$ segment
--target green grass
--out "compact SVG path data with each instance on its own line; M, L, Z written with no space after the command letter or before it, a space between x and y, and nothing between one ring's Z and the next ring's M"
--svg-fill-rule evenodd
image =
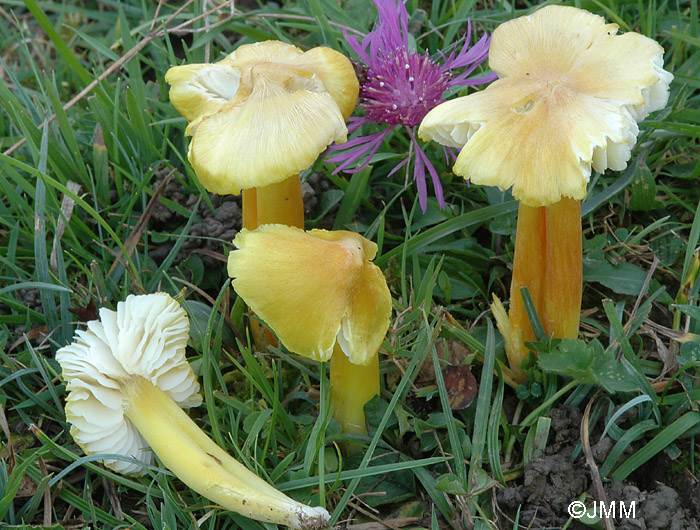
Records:
M525 464L543 453L548 444L549 410L564 404L582 409L592 400L589 432L612 438L612 449L599 469L603 480L624 479L662 451L695 472L695 440L700 431L699 340L675 341L683 333L700 334L696 253L700 233L700 42L697 1L568 1L659 41L665 50L665 65L675 76L668 107L643 121L628 170L594 176L582 207L584 232L584 315L579 347L599 361L619 359L623 376L638 389L626 392L585 367L575 373L557 364L558 344L538 344L541 355L559 367L546 374L533 362L530 385L512 389L505 377L503 342L488 313L491 292L507 299L517 206L507 193L466 184L448 170L438 149L427 148L442 177L449 208L441 212L431 199L427 214L421 215L413 184L406 185L403 172L386 177L410 142L398 132L383 145L372 168L354 175L329 176L331 165L316 164L330 182L306 225L355 229L379 244L377 263L385 272L394 298L394 316L381 356L383 395L366 405L371 434L347 438L330 415L327 367L278 349L255 353L247 344L241 304L229 286L224 264L206 265L191 244L209 240L209 254L225 259L232 242L193 231L206 211L215 209L186 159L185 121L170 104L163 76L170 65L218 59L240 44L278 38L306 48L324 44L350 54L341 29L361 35L370 29L375 14L368 1L245 2L232 14L200 0L177 6L138 1L64 2L7 0L0 11L0 320L0 526L88 524L100 528L269 528L211 505L157 465L141 477L119 477L82 453L70 436L63 409L65 386L53 353L71 339L80 319L69 308L113 307L129 293L181 292L193 326L188 356L199 378L205 403L191 413L214 440L256 473L301 502L327 505L335 524L354 516L363 521L416 517L412 524L422 527L499 528L490 498L499 484L512 485L522 478ZM531 10L530 2L407 1L417 45L434 52L459 38L469 17L481 32ZM480 389L470 408L451 411L440 354L453 340L465 346L459 363L472 364ZM200 197L193 206L155 195L165 174L182 194ZM178 226L157 221L148 207L153 198L179 215ZM429 384L418 381L429 364L437 374ZM348 442L362 449L346 457L338 449ZM612 392L596 393L601 383Z

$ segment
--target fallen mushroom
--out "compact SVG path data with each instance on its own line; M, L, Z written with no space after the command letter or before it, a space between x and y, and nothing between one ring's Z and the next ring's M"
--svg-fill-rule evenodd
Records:
M346 120L353 112L359 91L359 85L350 61L343 55L329 48L319 47L303 52L295 46L276 41L266 41L241 46L218 63L181 65L170 68L164 79L171 85L170 100L189 123L185 134L192 136L188 157L200 181L207 190L221 194L243 192L243 226L252 229L262 223L280 223L303 227L303 204L298 173L311 165L320 153L333 142L343 143L347 136Z
M637 137L639 121L667 104L671 74L663 70L663 48L651 39L634 32L617 35L617 24L606 24L603 18L573 7L551 5L500 25L493 34L488 64L500 77L483 91L443 103L427 114L420 127L419 137L462 149L452 170L476 184L512 188L513 197L520 199L509 316L496 296L492 308L505 343L510 365L517 371L528 352L524 342L535 340L519 290L527 285L546 333L553 337L577 338L579 326L582 284L582 240L580 206L592 168L599 172L625 169Z
M195 376L185 357L185 349L189 334L189 322L185 311L166 293L148 295L130 296L113 311L105 308L100 309L100 320L89 321L85 331L77 331L74 342L58 350L56 356L67 384L66 417L71 426L71 435L86 454L119 454L132 459L104 459L105 466L121 473L140 473L143 464L151 464L154 452L164 465L196 492L230 510L260 521L276 523L303 530L313 530L327 526L329 513L322 507L309 507L291 499L264 481L217 446L180 408L199 405L202 401Z
M331 399L334 416L347 433L367 433L363 409L366 402L379 392L379 370L378 351L389 327L391 311L391 296L382 271L370 261L376 256L377 246L358 234L348 231L304 230L281 225L262 225L255 231L241 230L232 243L238 248L229 254L228 269L235 290L249 306L275 333L284 346L294 353L320 361L330 361Z

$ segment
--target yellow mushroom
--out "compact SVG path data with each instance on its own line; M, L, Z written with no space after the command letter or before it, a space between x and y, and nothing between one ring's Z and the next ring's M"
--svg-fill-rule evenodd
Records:
M281 225L262 225L256 231L242 230L232 242L238 248L229 254L228 270L235 290L258 316L267 323L288 350L319 361L331 361L331 378L333 413L346 432L366 433L363 405L379 391L378 351L389 327L391 311L391 296L381 270L371 262L377 251L376 245L358 234L349 231L303 230Z
M419 137L462 149L452 170L476 184L512 188L513 197L520 200L509 317L496 297L493 306L498 325L505 338L510 365L517 370L528 351L523 342L535 339L521 300L520 287L528 286L546 333L558 337L576 338L579 324L582 282L580 202L585 196L591 171L624 170L638 135L638 122L666 105L672 75L663 69L663 48L651 39L634 32L617 35L617 24L607 24L602 17L577 8L553 5L500 25L493 34L488 63L500 78L483 91L443 103L427 114L419 129Z
M170 101L189 122L185 135L192 135L188 157L200 181L207 190L221 194L244 192L244 226L251 229L262 223L282 223L303 227L303 206L298 172L310 166L321 152L333 142L343 143L348 135L345 121L352 113L358 96L359 85L350 61L343 55L329 48L319 47L303 52L295 46L276 41L266 41L242 46L217 63L174 66L166 74L165 79L171 86Z
M215 444L180 408L196 406L202 402L195 376L184 355L189 333L189 322L185 311L166 293L130 296L113 311L105 308L100 309L100 320L87 322L87 330L76 332L75 342L58 350L56 356L67 384L66 417L71 426L71 435L86 454L118 454L128 458L123 459L105 458L104 465L120 473L140 473L144 464L151 464L155 453L163 464L193 490L228 509L257 520L280 524L304 530L314 530L327 526L329 513L322 507L312 508L291 499L264 481Z

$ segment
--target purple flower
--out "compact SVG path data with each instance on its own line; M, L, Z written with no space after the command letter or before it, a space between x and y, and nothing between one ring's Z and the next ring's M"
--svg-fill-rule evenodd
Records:
M345 143L330 147L335 153L326 160L339 164L333 174L343 171L350 173L358 172L367 166L383 141L399 126L405 129L412 145L408 156L391 171L390 175L414 159L414 179L417 185L421 209L425 213L427 206L426 168L430 175L437 200L441 210L445 205L442 187L436 169L427 157L415 135L415 128L430 110L444 101L443 95L446 90L455 86L479 85L493 80L498 76L491 74L476 78L468 78L474 69L487 58L490 38L485 35L473 46L469 46L471 35L471 22L467 22L467 32L462 46L455 45L449 55L439 54L439 61L426 54L422 55L408 47L408 15L403 0L373 0L378 12L378 21L372 31L365 36L361 45L355 36L344 35L350 46L367 66L366 80L361 83L359 105L364 111L364 116L349 118L348 130L351 134L363 125L370 123L388 125L382 132L353 138ZM446 151L446 155L455 158L453 154Z

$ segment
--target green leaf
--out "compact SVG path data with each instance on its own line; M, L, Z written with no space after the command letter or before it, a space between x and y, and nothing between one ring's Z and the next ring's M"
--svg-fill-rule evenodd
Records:
M377 394L371 400L364 405L364 411L366 420L372 432L376 430L382 421L389 407L388 403L380 398ZM386 425L389 427L396 425L397 421L395 414L392 412Z
M674 304L673 307L697 321L700 321L700 307L692 305L684 304Z
M327 5L331 2L323 2L323 6L320 0L307 0L307 4L318 25L321 35L323 45L338 49L339 47L339 42L337 36L337 31L334 31L329 22L327 14L329 9Z
M700 358L700 344L693 342L687 342L682 344L679 357L684 363L697 362Z
M435 483L435 488L442 492L454 495L464 495L468 494L461 479L456 474L448 473L439 477Z
M656 422L652 420L643 420L628 429L617 441L600 468L601 477L607 477L612 469L616 464L630 445L639 439L648 431L655 429L657 426Z
M686 246L686 242L681 239L678 235L672 232L670 232L661 237L650 240L649 244L651 249L657 256L661 262L661 263L670 267L677 261L681 251L685 250Z
M581 208L582 218L597 210L602 205L608 202L616 195L628 187L634 178L639 161L639 158L636 158L622 175L615 179L613 184L595 193L589 193L582 203ZM592 188L591 192L595 191Z
M664 206L660 201L656 200L656 184L653 175L647 166L640 166L635 175L630 187L630 196L629 209L635 211L647 211L656 209Z
M369 166L363 170L353 174L351 178L339 207L333 227L334 230L343 229L352 223L360 203L367 193L369 177L373 168Z
M1 461L2 469L1 475L5 475L7 478L5 484L3 484L3 494L0 498L0 521L4 520L5 516L9 510L13 502L21 484L22 478L27 470L45 450L42 448L32 452L20 463L13 468L11 473L7 476L7 471L4 460Z
M204 342L210 340L207 329L208 323L212 314L212 307L199 301L188 300L185 307L188 313L191 322L190 331L190 335L194 344L198 351L202 351ZM236 339L234 333L228 326L223 326L223 342L226 344L235 344Z
M453 218L412 237L405 242L375 260L375 264L380 267L384 267L392 257L400 257L404 251L409 255L419 253L428 246L451 234L488 221L502 215L506 215L516 211L518 207L518 201L510 201L508 202L486 207L471 211Z
M322 193L319 201L313 213L317 214L315 218L311 220L311 224L314 226L324 218L332 208L342 200L344 196L344 192L341 190L335 189L331 189Z
M499 436L499 428L501 424L504 392L504 379L499 367L497 367L499 376L498 379L498 385L490 413L487 435L487 448L489 459L493 475L501 484L505 485L506 481L501 466L501 440Z
M387 504L395 503L415 497L416 492L414 474L409 470L398 470L382 475L369 476L362 479L357 489L356 494L361 496L364 503L374 507ZM400 464L400 455L395 452L387 452L383 450L378 450L373 459L373 464L380 465ZM351 467L358 465L363 456L360 452L348 458L347 465ZM362 495L360 494L371 491L372 495Z
M480 382L475 414L474 425L472 433L472 455L469 469L467 486L472 490L478 489L475 485L478 480L479 471L483 471L481 466L487 441L487 432L489 420L489 413L492 406L492 387L496 353L495 348L495 334L491 321L487 319L487 334L483 368Z
M538 362L541 369L545 371L568 376L581 383L596 384L601 386L611 393L639 390L631 375L622 364L617 362L612 352L606 351L598 341L594 340L588 345L583 341L568 339L563 339L557 348L550 352L540 352Z
M33 0L25 0L25 5L35 18L55 46L60 58L68 64L71 69L81 80L86 85L92 81L93 77L83 66L80 62L77 56L67 45L56 30L42 8Z
M662 430L642 448L633 454L612 473L612 478L618 480L624 480L628 475L650 459L659 452L668 446L690 429L700 423L700 412L696 411L690 411L680 417Z
M619 294L637 296L643 288L647 273L641 269L629 263L623 262L613 265L605 259L597 259L590 257L583 259L583 280L589 282L597 282L602 284L606 287Z

